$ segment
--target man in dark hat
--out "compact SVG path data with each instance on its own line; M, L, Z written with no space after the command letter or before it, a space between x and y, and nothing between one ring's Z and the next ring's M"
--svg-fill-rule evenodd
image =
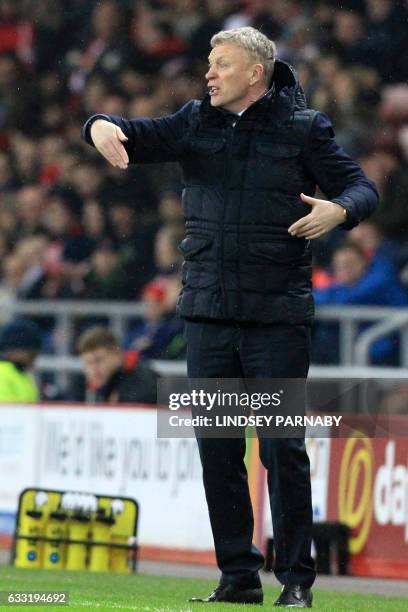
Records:
M28 320L18 319L7 324L0 330L0 402L5 403L9 402L16 403L35 402L39 400L39 389L33 377L29 371L32 367L37 356L40 351L42 342L40 329L36 324Z

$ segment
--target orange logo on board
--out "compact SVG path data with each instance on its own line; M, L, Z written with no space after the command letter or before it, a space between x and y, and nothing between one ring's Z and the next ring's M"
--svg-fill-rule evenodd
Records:
M371 440L364 438L349 438L346 443L343 452L340 468L338 499L339 519L353 530L349 543L350 547L350 552L356 554L362 550L367 540L372 520L373 512L372 496L373 488L373 452Z

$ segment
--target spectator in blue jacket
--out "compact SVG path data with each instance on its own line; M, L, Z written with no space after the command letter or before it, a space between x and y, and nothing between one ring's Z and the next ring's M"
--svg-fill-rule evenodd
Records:
M391 261L383 253L374 254L370 261L356 242L346 242L334 251L332 265L335 282L329 288L313 291L316 306L329 305L341 305L384 306L404 307L408 305L408 296L399 280L396 269ZM338 361L338 324L321 324L316 327L314 338L314 361L321 363L332 363ZM393 335L379 340L374 343L371 350L371 359L374 364L391 365L398 359L398 341ZM362 325L360 330L365 329L368 325Z

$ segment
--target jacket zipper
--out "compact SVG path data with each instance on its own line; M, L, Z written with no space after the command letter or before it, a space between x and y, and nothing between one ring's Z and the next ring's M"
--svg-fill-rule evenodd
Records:
M222 310L224 318L228 318L227 299L226 289L225 285L224 268L223 264L224 260L224 226L229 190L229 184L231 175L232 159L232 153L235 129L240 118L238 115L234 123L228 127L225 175L225 189L226 199L223 208L220 229L220 245L218 262L219 268L219 276L222 299Z

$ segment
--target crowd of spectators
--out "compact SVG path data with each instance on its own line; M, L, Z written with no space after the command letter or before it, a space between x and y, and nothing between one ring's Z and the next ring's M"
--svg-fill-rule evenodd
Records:
M158 116L173 112L190 99L204 96L209 39L218 30L247 25L258 27L277 42L278 56L296 66L310 106L328 113L334 124L337 139L377 184L382 201L370 227L387 246L374 264L380 266L385 288L378 295L387 305L387 266L391 266L403 293L408 280L408 84L407 2L403 0L245 0L0 0L0 306L3 314L13 299L68 299L144 301L146 313L145 321L134 321L125 341L126 346L150 356L179 358L184 355L179 324L173 314L180 285L181 258L177 246L183 236L180 171L174 165L134 166L126 171L113 168L81 140L81 126L86 118L97 112L129 116ZM347 302L347 290L369 274L373 277L372 250L366 248L367 231L348 235L341 231L314 244L316 296L321 303L373 303L365 298ZM361 277L344 280L338 274L340 256L362 258ZM53 317L38 318L44 332L44 348L53 351ZM338 255L345 239L356 243Z

